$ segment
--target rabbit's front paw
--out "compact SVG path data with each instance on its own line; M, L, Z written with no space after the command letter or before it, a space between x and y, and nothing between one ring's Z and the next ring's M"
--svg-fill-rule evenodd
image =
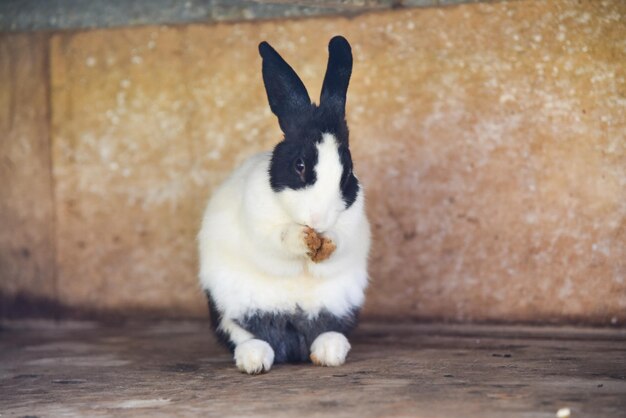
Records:
M326 332L321 334L316 338L311 346L311 353L310 358L315 365L322 366L339 366L344 364L348 353L351 348L350 344L347 339L343 334L336 332Z
M304 239L307 249L307 255L313 262L317 263L325 260L329 258L335 250L336 246L333 241L319 234L313 229L307 226L304 231Z
M306 243L306 233L307 227L297 224L290 224L283 229L281 233L281 240L285 248L292 254L299 257L306 257L308 250Z
M234 358L238 369L243 372L250 374L257 374L268 371L270 370L274 360L274 352L270 345L266 342L258 339L251 339L236 346L234 353Z

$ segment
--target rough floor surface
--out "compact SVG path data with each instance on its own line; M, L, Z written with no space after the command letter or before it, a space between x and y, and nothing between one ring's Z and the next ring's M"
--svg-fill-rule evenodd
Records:
M0 335L0 407L2 417L33 416L127 416L138 417L237 416L306 417L315 416L354 417L397 416L430 417L554 417L558 408L571 408L572 417L621 417L626 409L626 330L581 328L363 324L352 338L353 348L345 367L325 368L309 365L278 365L267 374L252 377L237 372L228 353L217 345L206 324L189 322L141 323L115 327L82 322L22 322L4 322Z

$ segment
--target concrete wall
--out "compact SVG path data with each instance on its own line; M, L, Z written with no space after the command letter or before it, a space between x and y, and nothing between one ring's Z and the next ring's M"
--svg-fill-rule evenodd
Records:
M37 34L0 36L0 316L11 314L36 313L47 314L56 299L55 220L49 127L48 62L48 41L45 35ZM37 300L37 303L25 303L24 299Z
M356 170L368 193L368 210L375 238L371 261L372 283L365 312L370 318L553 322L622 323L626 320L626 49L626 5L620 1L525 1L371 13L352 18L333 17L215 25L156 26L36 35L41 49L17 47L26 35L3 35L0 62L23 62L28 56L41 65L32 69L39 77L27 77L22 64L0 86L2 97L20 94L33 100L20 102L29 118L18 118L21 107L11 106L0 121L8 135L2 135L2 181L0 226L2 294L5 306L18 295L35 295L30 304L49 299L61 312L198 317L206 316L205 302L196 283L196 236L203 207L213 188L240 162L252 153L270 148L281 136L265 100L256 45L262 40L270 41L296 69L315 98L321 86L329 37L341 33L352 42L356 63L348 97L348 113ZM31 145L28 154L11 151ZM46 85L49 90L49 109L45 110ZM20 254L21 248L29 248L29 258Z

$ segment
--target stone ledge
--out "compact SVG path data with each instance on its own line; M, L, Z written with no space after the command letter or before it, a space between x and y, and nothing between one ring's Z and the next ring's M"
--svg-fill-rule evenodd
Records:
M294 2L263 0L190 0L186 1L168 0L147 0L117 1L97 0L93 1L61 0L51 0L44 2L38 0L0 1L0 31L62 30L102 28L159 24L174 24L243 21L282 18L296 18L317 16L350 15L377 10L417 7L447 6L464 3L476 3L480 0L310 0Z

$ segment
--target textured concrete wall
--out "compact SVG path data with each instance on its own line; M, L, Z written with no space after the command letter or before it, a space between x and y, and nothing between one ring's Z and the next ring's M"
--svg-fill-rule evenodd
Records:
M47 38L43 35L11 35L0 37L0 315L14 314L27 307L21 306L25 296L39 300L39 306L29 305L28 309L37 311L45 308L41 303L55 300L55 256L54 219L48 121Z
M316 98L324 73L328 38L341 32L354 44L355 68L348 98L348 113L357 172L368 191L368 208L375 238L371 261L372 284L365 313L371 317L438 318L453 320L625 322L626 318L626 45L625 4L619 1L579 1L560 0L482 4L370 14L351 19L339 18L174 27L152 27L55 34L50 43L52 161L54 181L58 283L56 297L63 306L126 313L153 311L170 316L205 316L205 304L196 284L196 234L206 198L233 167L254 152L270 148L281 136L267 105L260 74L257 42L267 39L291 62Z

